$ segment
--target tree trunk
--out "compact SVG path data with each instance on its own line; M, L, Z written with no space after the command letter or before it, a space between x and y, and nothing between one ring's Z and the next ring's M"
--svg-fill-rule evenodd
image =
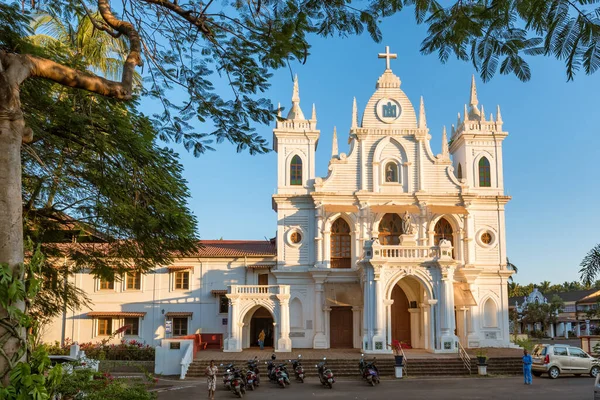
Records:
M23 137L30 137L31 130L26 127L20 107L19 87L20 81L19 73L15 74L15 69L23 66L7 64L5 58L0 64L0 264L8 265L13 270L24 261L22 213L21 158L20 154ZM7 374L14 362L19 360L14 359L24 342L25 334L23 327L12 328L13 322L8 319L6 310L0 307L0 380L6 383L8 378ZM24 302L15 305L24 311ZM23 275L18 278L23 279Z

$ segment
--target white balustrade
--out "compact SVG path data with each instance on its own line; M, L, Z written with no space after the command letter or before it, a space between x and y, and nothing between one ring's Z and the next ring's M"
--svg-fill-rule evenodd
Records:
M280 294L285 291L281 286L277 285L232 285L232 294L249 295L269 295Z
M365 244L365 255L367 259L382 259L392 261L417 261L452 260L452 247L449 242L439 246L381 245L375 242Z

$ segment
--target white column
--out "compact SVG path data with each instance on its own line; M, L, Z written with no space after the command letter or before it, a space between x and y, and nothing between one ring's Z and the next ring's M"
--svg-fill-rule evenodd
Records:
M576 331L575 329L577 337L580 337L581 335L580 322L578 321L576 321Z
M326 337L324 332L323 311L323 292L324 290L322 281L315 283L315 308L314 306L315 314L315 335L313 339L313 348L318 349L322 349L327 348L327 342Z
M242 337L241 332L243 324L242 321L239 321L239 314L240 300L237 298L230 298L228 317L228 333L229 337L224 345L224 352L242 352ZM232 292L234 292L234 285L232 285Z
M290 352L292 349L292 344L289 335L290 330L289 309L289 299L290 297L288 285L279 285L279 294L276 296L279 301L279 315L280 319L278 322L280 327L279 332L280 337L278 341L276 351L283 352Z
M442 298L443 300L440 309L442 313L441 318L441 335L442 339L441 344L441 350L448 352L455 352L456 350L454 342L455 342L456 337L454 333L455 326L454 303L453 272L454 274L453 267L444 267L442 271Z
M420 310L417 308L409 308L411 328L410 336L411 338L411 345L414 349L419 346L419 324Z
M375 331L372 342L372 349L376 352L388 352L386 340L385 317L385 309L386 307L384 303L384 283L382 278L383 270L382 266L374 266L374 303L372 309L374 311Z
M586 326L586 335L589 336L591 334L590 329L590 320L586 320L585 322Z
M425 303L420 304L422 312L421 314L423 330L423 343L422 345L424 349L430 350L432 347L430 341L430 337L431 337L430 333L431 329L430 320L431 319L430 314L430 305Z
M386 344L389 344L393 340L392 335L392 323L391 308L393 304L394 301L390 299L391 300L384 300L385 310L386 330Z
M315 243L316 253L316 263L315 267L319 268L323 267L323 212L323 206L319 203L315 209L316 231Z

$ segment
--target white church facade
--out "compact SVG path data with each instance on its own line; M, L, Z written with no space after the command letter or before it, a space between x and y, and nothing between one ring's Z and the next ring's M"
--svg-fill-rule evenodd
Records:
M386 47L386 67L360 117L356 99L353 104L348 154L338 152L336 131L327 177L316 177L315 156L320 135L314 106L309 120L301 110L298 80L294 82L292 106L286 117L280 116L272 135L278 170L277 190L271 201L277 216L277 236L271 241L206 241L197 257L180 259L145 276L131 275L118 282L100 282L84 271L74 277L76 284L88 292L95 309L66 313L47 328L46 341L69 339L80 342L99 340L123 325L134 326L123 335L155 345L164 337L203 333L221 334L224 352L237 352L255 345L261 329L267 333L267 345L282 353L297 348L358 348L367 353L389 353L393 339L430 352L457 352L459 347L510 347L509 334L507 280L513 272L506 268L505 205L510 199L503 191L502 143L506 136L500 111L486 119L472 80L470 102L451 129L449 141L444 127L441 154L432 154L423 100L416 111L390 67L390 59L395 57Z

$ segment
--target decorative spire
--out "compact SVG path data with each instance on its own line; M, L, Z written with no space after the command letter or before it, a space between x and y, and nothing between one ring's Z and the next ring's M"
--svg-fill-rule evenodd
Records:
M351 128L353 129L358 127L357 107L356 97L354 97L353 104L352 113L352 117Z
M493 113L490 113L490 122L494 122L494 120Z
M316 121L317 117L316 119L316 107L314 103L313 104L312 111L312 115L311 119L312 121Z
M304 120L305 118L301 109L300 106L299 88L297 75L295 75L294 82L292 100L292 106L288 114L287 119L290 120Z
M281 117L281 108L280 103L278 103L277 110L277 116L280 117Z
M470 96L470 104L471 106L476 108L478 104L477 91L476 87L475 78L473 74L472 77L471 87Z
M452 137L455 133L456 129L455 130L455 126L453 123L451 126L451 135Z
M464 120L465 122L469 120L469 115L466 103L464 106Z
M448 143L446 130L446 126L443 127L442 140L442 157L447 158L448 156Z
M499 104L497 107L497 111L496 122L501 123L503 122L500 109L500 108Z
M338 156L338 143L337 138L336 127L334 126L333 134L332 147L332 158Z
M418 128L421 129L425 129L427 126L425 110L423 97L421 95L420 104L419 119L418 124Z
M457 114L457 119L456 128L458 128L460 126L461 122L461 115L459 111Z
M485 122L485 113L483 104L482 103L481 110L481 121Z

